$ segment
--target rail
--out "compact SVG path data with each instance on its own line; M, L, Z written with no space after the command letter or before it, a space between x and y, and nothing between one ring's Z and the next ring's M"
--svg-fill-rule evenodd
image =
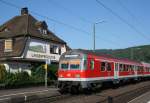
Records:
M149 91L150 89L150 85L149 85L147 86L146 86L139 88L126 92L119 95L114 96L110 96L106 97L106 99L105 100L96 102L97 103L120 103L121 100L121 103L126 103L135 98Z

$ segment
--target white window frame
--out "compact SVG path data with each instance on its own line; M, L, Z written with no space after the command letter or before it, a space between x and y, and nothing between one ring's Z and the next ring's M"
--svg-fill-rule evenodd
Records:
M4 52L12 52L13 50L13 40L11 39L6 39L4 45ZM10 44L9 45L9 43L10 43Z

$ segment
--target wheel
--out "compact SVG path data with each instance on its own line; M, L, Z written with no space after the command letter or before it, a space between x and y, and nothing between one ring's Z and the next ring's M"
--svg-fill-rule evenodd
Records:
M91 88L84 88L84 93L88 95L90 95L92 92Z
M79 92L78 86L71 86L70 91L71 94L78 94Z

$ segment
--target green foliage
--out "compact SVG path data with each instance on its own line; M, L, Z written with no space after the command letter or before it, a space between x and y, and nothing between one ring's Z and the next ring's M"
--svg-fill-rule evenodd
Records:
M27 72L10 73L7 73L4 67L5 66L0 65L0 83L5 84L5 88L16 88L20 87L31 86L36 85L36 86L40 85L44 85L45 79L45 73L44 64L42 64L36 63L38 64L34 64L31 71L32 71L32 75L30 77ZM49 65L47 70L48 74L48 84L49 84L53 83L54 82L52 81L57 79L56 73L57 73L58 64L51 64L53 65Z
M6 73L7 73L4 65L0 64L0 82L4 81L4 80L6 77Z
M16 73L15 74L13 73L7 73L7 78L5 80L5 85L8 87L15 87L26 86L30 80L30 77L27 72L20 72Z
M57 76L58 64L50 64L52 65L48 65L48 75L49 79L54 80L58 79L57 78Z
M142 46L138 46L124 49L120 49L112 50L110 49L96 50L96 52L102 52L100 53L110 54L114 56L115 57L121 58L125 58L132 59L133 57L133 60L140 61L142 61L150 63L150 45L146 45Z

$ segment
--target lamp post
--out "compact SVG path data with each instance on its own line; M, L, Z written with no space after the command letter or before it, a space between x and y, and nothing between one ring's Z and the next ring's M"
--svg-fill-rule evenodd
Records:
M93 49L95 52L95 28L96 24L102 23L106 21L103 20L102 21L96 22L93 24Z

